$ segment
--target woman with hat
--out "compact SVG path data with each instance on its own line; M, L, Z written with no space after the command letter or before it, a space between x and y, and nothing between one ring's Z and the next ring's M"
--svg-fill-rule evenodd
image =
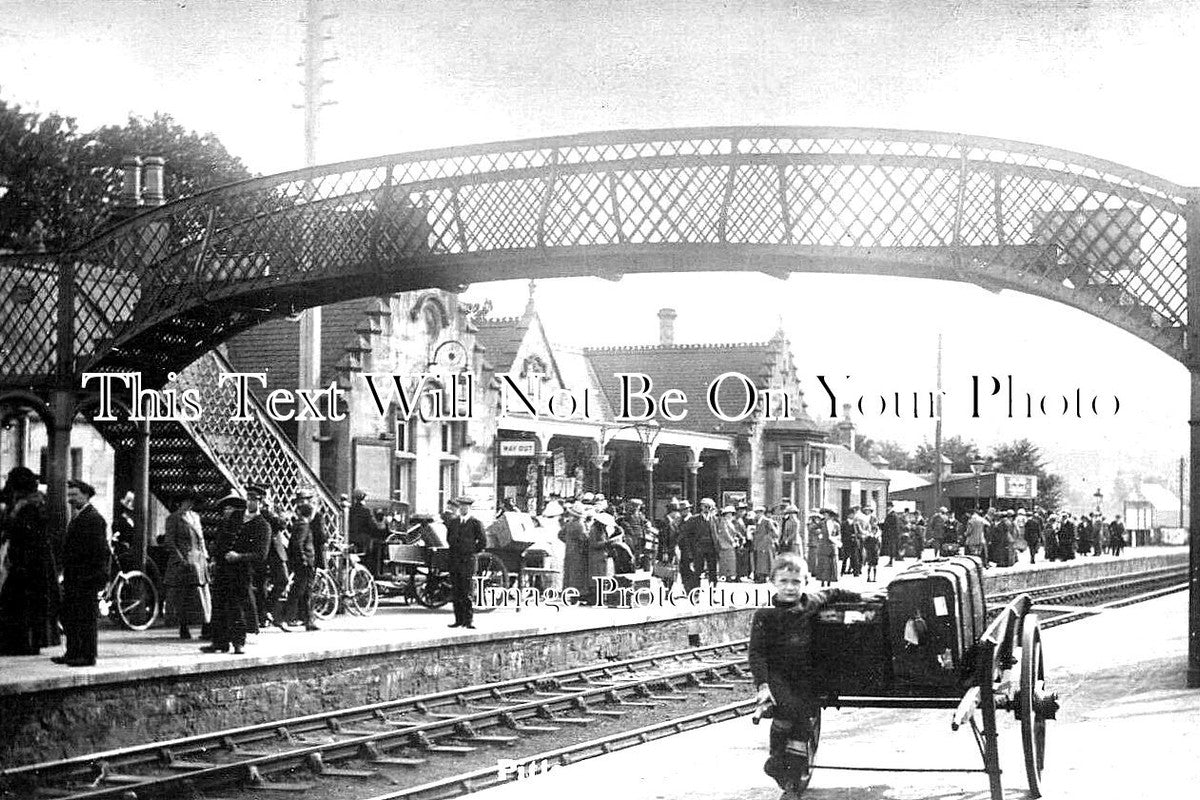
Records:
M564 590L573 588L583 597L587 596L590 586L587 557L588 551L588 542L587 531L582 520L586 513L586 507L580 500L564 508L563 519L558 536L565 546L563 564L562 586Z
M58 622L59 590L51 547L49 542L44 498L38 491L38 476L25 467L17 467L10 471L0 498L0 560L8 568L0 582L0 655L37 655L42 648L59 644Z
M717 561L718 575L721 580L731 580L737 577L736 549L740 539L734 523L735 508L731 505L727 505L722 508L716 529Z
M820 581L823 586L830 586L838 581L840 564L838 552L842 544L840 524L837 520L838 513L830 508L826 508L822 510L826 520L820 529L820 537L817 548L816 568L813 572L813 578Z
M209 584L208 554L203 535L200 518L194 508L199 498L195 491L186 488L176 497L176 509L166 518L163 542L168 555L164 584L168 592L168 608L178 621L180 639L192 639L189 627L195 620L202 626L211 622L212 600Z

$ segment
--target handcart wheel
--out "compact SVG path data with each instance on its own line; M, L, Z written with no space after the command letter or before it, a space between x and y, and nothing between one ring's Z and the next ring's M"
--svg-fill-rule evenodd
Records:
M1040 628L1036 614L1028 614L1022 623L1021 664L1018 706L1028 784L1031 796L1036 798L1041 796L1040 782L1044 764L1046 729L1046 720L1053 717L1058 702L1054 696L1045 694L1045 679Z
M475 576L477 580L481 580L483 590L491 589L506 590L509 582L507 569L501 559L494 554L486 552L476 553L476 563ZM489 611L496 607L484 604L478 611Z
M416 586L416 599L419 604L428 608L434 609L442 607L451 600L451 586L448 580L435 570L430 570L426 575L424 581Z

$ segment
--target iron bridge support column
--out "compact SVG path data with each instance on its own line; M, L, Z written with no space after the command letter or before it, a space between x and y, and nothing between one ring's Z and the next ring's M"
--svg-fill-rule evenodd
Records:
M1190 380L1188 526L1189 554L1189 590L1187 687L1200 689L1200 189L1189 191L1186 216L1187 304L1188 305L1185 360Z

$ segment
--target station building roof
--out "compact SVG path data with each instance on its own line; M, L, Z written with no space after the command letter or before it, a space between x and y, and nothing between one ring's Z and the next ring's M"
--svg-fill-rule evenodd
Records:
M888 482L889 478L885 473L854 452L842 445L836 444L818 444L824 450L826 455L824 474L829 477Z

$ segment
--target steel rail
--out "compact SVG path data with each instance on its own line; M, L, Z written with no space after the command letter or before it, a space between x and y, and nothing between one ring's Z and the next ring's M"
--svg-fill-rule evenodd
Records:
M539 774L554 766L563 766L649 742L672 735L752 713L757 703L751 698L714 709L664 721L640 728L512 760L512 769L502 771L494 767L480 769L425 784L371 797L367 800L445 800L529 777L523 768L532 767ZM941 768L877 767L813 764L813 770L880 772L981 773L986 769L961 767ZM1117 607L1155 598L1169 592L1187 589L1186 583L1107 604L1106 607ZM1042 628L1067 623L1083 617L1069 619L1060 617L1052 621L1042 621ZM903 703L893 707L906 708Z
M1109 584L1120 579L1130 579L1135 580L1151 579L1156 576L1170 574L1174 575L1187 570L1187 564L1179 564L1131 573L1101 576L1078 581L1072 581L997 593L987 596L988 602L1002 605L1022 594L1028 594L1035 599L1041 596L1082 589L1093 584Z
M111 781L117 785L100 788L86 788L81 792L54 791L57 796L74 800L127 800L131 797L173 797L202 785L206 788L222 788L248 779L260 788L271 788L270 782L263 779L263 772L280 772L324 763L324 757L339 760L406 747L407 756L438 753L444 740L487 743L498 738L517 738L480 735L484 731L501 728L521 733L521 721L537 719L543 729L561 719L556 713L576 711L586 716L569 718L579 723L590 722L588 700L614 705L658 697L649 688L665 686L670 692L684 694L688 689L734 688L725 683L705 684L699 675L712 676L718 670L733 670L737 679L744 659L717 665L708 664L597 687L574 690L565 688L547 697L500 709L482 710L446 719L374 732L344 732L346 740L313 743L271 754L256 753L229 763L216 764L184 763L185 772L148 777L111 772L102 767L96 782ZM455 752L476 749L465 745L456 745ZM161 767L172 768L170 760ZM603 716L615 713L606 709Z
M601 664L592 664L539 675L459 688L258 724L148 744L121 748L54 761L21 766L0 770L0 786L12 778L45 777L51 773L92 772L98 763L148 763L160 760L162 751L169 750L178 757L227 747L227 742L235 740L242 744L255 744L277 738L281 729L290 730L294 735L331 731L331 723L348 724L361 719L378 718L379 714L421 713L420 707L434 710L476 701L503 699L501 695L537 691L540 685L593 676L612 679L619 673L671 661L677 664L686 659L698 659L746 648L749 639L732 641Z
M699 660L710 656L735 656L749 643L744 639L708 646L570 669L542 675L445 691L274 722L0 771L0 785L15 778L27 785L87 779L97 783L107 776L122 785L69 796L84 798L120 797L135 789L193 784L199 779L215 779L225 785L243 778L262 781L261 771L278 772L306 765L320 774L324 756L336 759L379 757L378 742L421 741L461 737L463 729L474 732L517 725L523 720L578 706L595 697L620 703L620 693L680 680L699 686L698 674L713 676L720 670L738 671L748 663L745 658L713 662ZM284 744L308 744L303 737L315 733L346 739L322 742L227 764L204 765L186 761L186 757L218 750L236 756L244 746L282 740ZM1091 591L1113 591L1162 579L1177 578L1179 571L1168 568L1041 588L1066 591L1065 597L1080 593L1080 584L1088 585ZM145 782L118 770L134 768L187 769L187 773ZM437 709L466 708L475 703L476 711L456 714L439 713L439 720L402 722L387 717L409 713L438 714ZM1111 601L1097 608L1117 607L1178 590L1178 584L1131 598ZM1072 622L1095 613L1083 611L1046 620L1045 627ZM516 695L537 692L539 688L554 688L553 697L523 702ZM393 730L365 731L348 729L357 721L395 726ZM664 674L662 661L674 666L694 660L687 668ZM654 674L634 676L637 668L657 670ZM510 704L497 708L478 705L497 702ZM988 597L990 603L1005 595L1000 594Z

